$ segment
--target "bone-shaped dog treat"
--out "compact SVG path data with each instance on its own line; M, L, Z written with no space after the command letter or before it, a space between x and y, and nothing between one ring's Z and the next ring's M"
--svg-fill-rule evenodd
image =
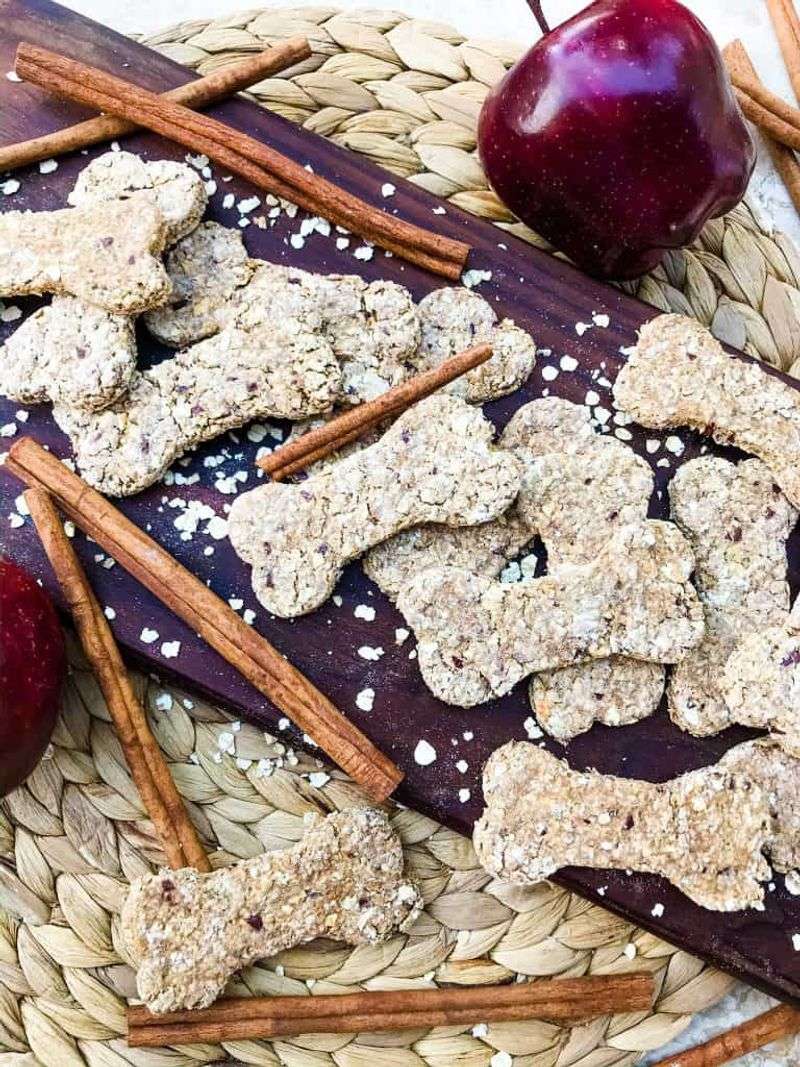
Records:
M682 465L669 486L672 515L692 544L696 560L695 580L704 608L706 624L705 640L674 669L668 688L670 716L681 728L700 737L716 733L738 720L728 710L720 688L723 666L738 642L752 631L779 625L785 620L789 607L785 543L798 515L775 484L771 471L755 458L736 465L717 457L702 457Z
M741 639L724 666L720 686L731 722L768 730L788 753L800 759L800 609L799 602L782 625L770 626L760 630L754 627L752 633Z
M154 1013L205 1007L218 997L233 974L254 961L319 937L333 938L353 945L377 943L414 922L422 906L418 888L405 876L402 846L382 811L354 809L311 820L301 841L288 850L270 852L205 875L191 869L165 871L134 882L121 914L122 934L127 951L138 966L137 982L139 996Z
M167 243L172 244L192 231L200 222L208 202L205 186L199 174L188 165L169 160L145 161L133 153L121 151L106 153L95 159L82 170L68 199L69 204L75 207L87 207L108 201L130 200L137 204L154 204L161 212L167 224Z
M800 759L787 753L774 738L762 738L735 746L726 753L718 764L718 768L745 775L763 789L769 800L772 824L765 850L776 871L786 873L800 868Z
M589 562L617 527L645 518L653 485L649 466L621 442L597 435L592 428L588 409L553 397L534 401L515 412L500 439L501 446L513 452L523 465L523 486L517 502L504 516L480 526L455 530L440 526L425 526L406 531L372 549L364 561L365 572L393 599L414 577L429 567L457 566L488 578L496 577L505 565L538 531L548 548L551 565ZM621 726L653 713L663 693L664 671L660 665L613 657L534 676L531 683L531 702L543 729L564 741L590 728L594 721Z
M761 364L729 356L714 337L695 320L673 314L660 316L643 325L636 345L613 385L616 404L644 426L658 428L689 426L713 437L718 443L734 445L762 460L771 470L776 481L793 505L800 508L800 393L764 369Z
M51 304L31 314L0 349L0 393L21 403L32 404L50 401L93 411L107 407L126 391L136 368L137 352L132 320L128 316L117 315L70 296L55 296Z
M414 370L411 361L419 341L419 321L409 290L391 281L378 281L368 284L356 276L325 276L249 258L240 232L228 230L213 221L199 227L168 254L167 266L176 293L171 306L150 312L145 320L151 332L164 343L181 346L215 334L249 307L256 306L261 316L271 312L279 322L287 314L324 333L342 364L341 405L368 401L409 376Z
M167 229L162 213L152 204L113 201L85 207L49 212L7 212L0 215L0 296L39 294L48 292L72 294L115 313L134 314L164 302L171 291L171 284L159 257L165 245Z
M532 526L530 512L526 521L519 513L519 499L508 511L496 519L478 526L459 528L430 524L404 531L374 547L364 558L364 571L393 601L414 576L431 567L448 566L461 567L488 578L495 578L504 567L537 533L535 517ZM521 497L525 496L528 479L527 468L532 458L550 452L579 452L591 446L596 436L591 426L589 409L555 397L548 397L531 402L518 409L502 433L498 443L503 448L514 453L523 466Z
M368 552L363 561L364 571L393 601L417 575L430 568L461 568L486 577L497 577L509 559L513 559L531 540L535 534L520 517L515 504L497 518L479 525L457 528L436 524L420 525L404 531L377 545ZM498 445L503 446L502 436Z
M421 330L421 342L414 361L415 373L432 368L473 345L484 342L492 343L493 353L489 360L448 385L446 390L475 404L504 396L518 389L529 377L535 367L536 347L531 337L507 318L498 324L494 309L481 297L465 288L442 288L427 295L418 306Z
M198 444L259 417L299 418L330 408L339 391L340 367L326 341L294 320L257 322L256 309L250 308L248 322L236 322L217 335L144 372L135 374L128 393L112 406L94 414L61 405L54 408L56 422L70 437L77 465L86 481L109 495L131 495L156 481L181 454Z
M538 455L527 463L524 487L516 509L529 528L536 527L546 548L550 570L560 566L591 563L617 528L646 518L654 481L648 464L615 438L575 434L568 422L561 449ZM609 725L625 725L651 715L659 704L664 688L664 668L659 665L616 656L534 675L530 684L530 700L541 728L563 742L589 729L596 720ZM541 436L535 401L519 411L506 429L512 450L515 441L524 442L528 425L532 428L534 441Z
M432 568L417 576L398 596L398 607L417 636L419 665L428 687L443 701L465 707L502 695L529 674L616 655L663 663L677 662L703 638L702 608L688 579L694 564L688 545L676 526L655 521L621 527L591 563L563 568L543 578L512 584L495 582L456 568Z
M484 522L503 512L514 499L520 486L520 468L514 457L492 446L493 428L480 411L447 394L435 394L406 411L376 444L353 454L299 484L269 483L236 498L229 516L229 536L238 554L253 566L253 586L259 600L270 611L284 618L313 610L330 595L344 565L396 531L430 520L458 526Z
M748 776L728 769L704 768L660 785L570 769L568 764L530 743L510 742L494 752L484 768L483 788L487 807L474 829L474 844L481 864L494 876L516 884L538 883L565 866L625 869L662 875L703 908L727 912L758 905L763 899L762 883L771 871L761 851L768 839L771 825L769 802L763 790Z
M169 346L183 348L218 333L228 322L229 307L236 294L249 283L257 266L257 261L249 259L241 231L229 229L215 222L206 222L199 225L193 232L170 249L166 257L167 270L173 286L172 296L166 305L148 312L144 317L145 324L156 339Z
M586 565L596 558L616 529L645 519L654 482L648 465L620 441L594 435L582 454L548 453L529 462L525 486L518 503L518 513L529 528L535 525L547 550L550 573L564 565ZM530 700L541 728L563 742L589 729L595 721L617 726L637 721L655 712L664 690L664 668L658 664L617 656L535 674L530 683Z

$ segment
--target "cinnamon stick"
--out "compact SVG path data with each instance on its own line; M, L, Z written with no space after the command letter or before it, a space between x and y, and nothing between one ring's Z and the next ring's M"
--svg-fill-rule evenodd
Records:
M796 99L800 102L800 21L792 0L767 0L767 6L795 95Z
M350 230L405 259L452 280L460 278L471 246L408 223L363 201L254 138L207 115L200 114L100 70L23 42L17 49L16 70L21 77L60 96L134 122L203 154L256 185Z
M794 152L777 141L763 130L765 143L776 170L783 182L796 209L800 214L800 166ZM723 50L723 56L730 73L739 72L757 81L757 73L741 40L736 39Z
M479 344L389 390L375 399L358 406L257 461L258 466L270 474L273 480L280 481L357 439L388 417L397 414L490 358L493 348L488 344Z
M244 89L309 57L312 51L305 37L295 36L264 51L236 62L164 93L164 97L190 108L201 108ZM0 148L0 171L12 170L35 162L118 138L136 131L136 124L108 115L103 115L18 144Z
M171 867L176 868L191 866L205 872L211 871L210 863L187 813L159 747L150 731L144 711L136 697L112 633L48 493L40 489L29 489L24 496L43 546L61 587L84 650L103 692L132 776Z
M650 1009L655 988L652 977L646 973L538 981L500 986L369 992L360 992L338 996L268 997L221 1000L209 1008L157 1016L140 1006L128 1009L128 1044L141 1047L271 1038L311 1033L352 1033L539 1018L558 1021L582 1020L607 1014Z
M733 69L729 68L734 86L750 97L762 108L788 126L794 131L800 130L800 109L784 101L781 97L764 86L757 77L749 75L745 69L734 65Z
M404 774L297 669L214 593L90 486L31 438L19 438L9 452L5 467L29 486L48 490L61 510L110 554L114 559L186 623L306 733L378 803L386 799L402 780Z
M731 78L737 100L744 114L765 133L789 148L800 149L800 110L788 104L775 94L765 88L761 83L738 72L731 72Z
M735 1060L772 1042L800 1032L800 1010L784 1004L776 1007L720 1035L701 1045L659 1061L652 1067L717 1067Z

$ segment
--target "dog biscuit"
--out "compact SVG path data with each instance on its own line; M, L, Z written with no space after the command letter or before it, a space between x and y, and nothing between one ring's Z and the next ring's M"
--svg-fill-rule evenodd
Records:
M671 718L678 726L699 737L719 732L736 720L727 707L720 688L723 666L739 641L752 631L781 625L788 614L789 593L786 581L786 540L798 516L773 480L772 472L760 460L750 459L736 465L721 458L706 456L685 463L677 472L669 487L672 517L690 541L696 558L695 582L704 608L706 623L705 640L674 669L668 687L668 701Z
M256 261L249 258L241 232L227 228L215 222L204 222L168 251L166 258L166 268L172 283L172 295L165 305L147 312L144 321L149 331L159 341L174 348L184 348L219 332L227 323L234 296L249 283L256 268Z
M722 769L745 775L763 789L769 800L772 825L765 851L776 871L786 873L800 869L800 760L786 752L774 738L761 738L732 747L717 764Z
M763 365L728 355L710 332L694 320L675 314L659 316L642 326L637 344L613 385L616 404L644 426L658 429L689 425L724 445L733 445L761 459L772 471L773 477L793 505L800 508L800 392L766 370Z
M575 770L540 747L524 742L510 742L494 752L484 768L483 787L486 807L474 830L474 844L480 861L491 875L516 884L538 883L567 865L661 874L701 907L727 913L761 904L770 868L762 853L771 828L770 806L764 791L746 774L714 767L694 771L661 785L591 772Z
M767 730L791 756L800 758L800 616L797 605L782 625L759 628L753 625L751 633L741 639L725 663L721 680L721 690L731 722Z
M253 567L253 586L259 600L271 612L282 617L292 617L315 609L330 595L345 564L397 531L429 520L458 525L483 523L506 510L519 491L520 473L516 458L492 445L493 428L480 411L453 397L438 393L405 411L377 443L350 456L297 484L269 483L242 495L234 502L229 517L229 536L238 554Z
M49 306L41 308L30 315L0 349L0 394L23 404L35 404L47 401L93 411L107 407L125 392L136 370L137 353L133 323L129 317L112 313L70 296L55 296Z
M135 882L122 909L121 924L123 943L137 967L138 995L154 1013L205 1007L216 1000L233 974L251 963L321 936L356 945L383 942L394 930L408 928L416 918L423 904L417 887L405 876L402 846L382 811L354 809L311 819L302 839L290 849L269 852L204 875L190 868L150 875Z
M523 476L520 496L508 511L496 519L477 526L458 528L430 524L403 531L374 547L364 558L364 571L392 601L415 575L433 566L461 567L488 578L497 577L508 561L518 554L537 532L536 522L531 526L519 513L518 501L526 494L527 467L532 457L554 451L580 451L597 438L591 426L589 409L555 397L548 397L531 402L518 409L500 436L499 446L514 453L522 465Z
M206 209L208 198L203 180L195 170L187 165L169 160L146 161L127 151L110 151L96 158L82 170L68 198L68 203L74 207L88 207L109 201L131 201L137 204L154 204L164 217L167 228L166 244L172 244L192 231L199 223Z
M520 517L531 528L535 525L548 554L550 573L565 565L587 565L600 553L615 530L646 518L654 481L649 465L622 442L592 433L590 439L572 438L565 441L566 451L546 453L528 462L524 490L517 504ZM597 721L616 726L638 721L656 711L664 689L664 668L660 665L616 656L534 675L529 686L530 700L541 728L563 742L589 729ZM583 442L577 455L568 453L578 442Z
M108 201L85 207L48 212L7 212L0 214L0 297L48 293L71 294L114 313L132 315L163 303L171 292L171 284L160 258L167 236L166 223L160 211L152 204L132 202Z
M110 407L95 414L57 404L53 414L60 428L70 437L77 466L88 483L108 495L131 495L156 482L178 457L196 445L261 417L301 418L330 408L340 389L340 368L326 340L289 318L278 327L272 319L259 323L252 308L246 321L235 322L216 335L143 372L136 372L127 394Z
M398 607L417 636L419 665L428 687L441 700L464 708L505 694L527 675L615 655L662 663L676 663L701 640L704 629L701 606L688 579L694 564L688 544L674 525L654 521L629 525L616 531L591 563L562 568L545 577L519 583L499 583L456 568L432 568L415 577L398 598Z
M421 330L421 339L413 373L429 370L473 345L486 342L492 345L493 353L490 359L446 386L446 390L472 403L480 403L507 395L520 387L529 377L535 367L536 347L531 337L507 318L498 325L496 314L485 299L465 288L452 287L437 290L424 297L418 306Z
M151 333L166 345L186 345L216 333L248 307L257 306L260 316L270 311L279 322L285 314L301 319L326 336L342 365L342 386L339 404L350 405L371 399L408 377L411 372L409 362L419 343L419 319L409 291L395 282L379 280L369 284L356 276L321 275L248 257L241 234L209 221L198 228L169 253L166 263L175 291L172 303L147 315L145 321Z

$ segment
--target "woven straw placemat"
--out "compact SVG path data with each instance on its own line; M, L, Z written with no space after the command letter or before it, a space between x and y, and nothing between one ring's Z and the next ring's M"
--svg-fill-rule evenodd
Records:
M394 809L393 823L404 839L408 864L425 891L426 911L411 933L379 946L354 949L318 941L243 972L233 990L236 995L336 992L350 986L403 989L440 983L487 984L529 977L643 970L654 973L659 991L654 1011L602 1019L570 1029L537 1022L384 1034L308 1038L167 1050L128 1049L124 1039L125 1000L134 994L133 972L120 953L117 918L128 881L162 861L100 694L77 649L71 648L72 671L49 759L0 808L0 1067L178 1067L222 1061L297 1067L506 1067L579 1067L627 1065L680 1033L695 1013L720 999L731 980L651 935L551 884L519 891L494 882L479 868L470 842L411 811ZM145 41L202 73L295 33L307 34L315 51L308 63L254 88L254 99L537 244L539 239L513 220L487 188L475 155L475 123L484 93L518 55L516 45L464 38L453 28L383 11L340 12L316 7L251 11L212 22L182 24ZM152 679L137 678L155 732L216 864L286 846L300 837L303 814L364 802L345 776L241 723ZM767 233L746 205L708 226L695 248L671 255L664 266L629 289L658 307L693 314L727 340L787 370L800 356L800 255L783 235Z

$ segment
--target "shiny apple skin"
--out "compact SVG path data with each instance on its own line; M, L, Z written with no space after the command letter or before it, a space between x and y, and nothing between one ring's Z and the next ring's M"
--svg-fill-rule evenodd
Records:
M605 278L634 278L656 266L666 250L691 243L707 220L729 211L742 199L755 163L755 147L734 98L719 50L704 25L686 8L673 0L599 0L539 40L489 93L481 112L478 135L479 153L489 180L502 201L521 219L588 272Z
M0 796L5 795L24 781L38 763L46 749L56 721L66 669L64 638L57 614L46 593L28 573L0 555Z

